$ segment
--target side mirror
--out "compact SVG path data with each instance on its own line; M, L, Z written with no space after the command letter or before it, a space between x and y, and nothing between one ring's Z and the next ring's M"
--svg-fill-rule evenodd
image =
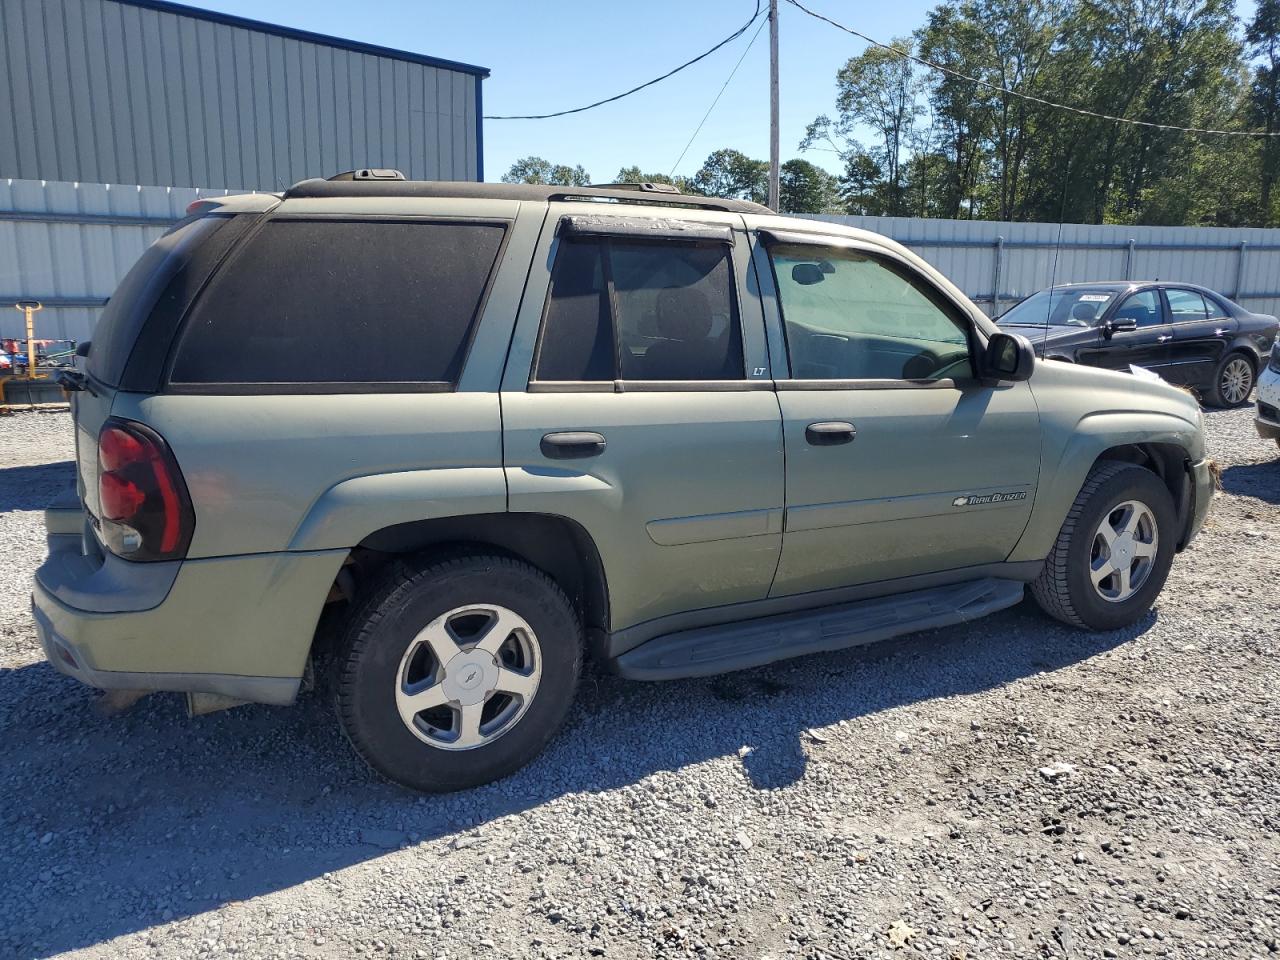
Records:
M803 262L794 265L791 272L793 281L800 285L812 285L825 281L825 275L819 264Z
M1117 332L1128 332L1137 330L1138 326L1136 318L1114 318L1106 322L1103 326L1103 332L1105 337L1109 339Z
M1009 381L1021 381L1029 379L1034 368L1035 354L1032 345L1025 337L1006 333L996 333L990 338L983 357L983 375L986 379Z

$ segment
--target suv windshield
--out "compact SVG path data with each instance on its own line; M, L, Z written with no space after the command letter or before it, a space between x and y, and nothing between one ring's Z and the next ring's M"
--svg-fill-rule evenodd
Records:
M1023 300L998 318L998 323L1002 325L1031 326L1094 326L1118 291L1104 289L1072 288L1070 289L1042 290Z

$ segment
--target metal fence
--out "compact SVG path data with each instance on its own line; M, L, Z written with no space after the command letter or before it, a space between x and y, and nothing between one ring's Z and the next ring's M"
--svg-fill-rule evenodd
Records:
M880 233L903 243L948 276L990 315L997 315L1024 297L1053 283L1134 279L1196 282L1234 299L1249 310L1280 315L1280 229L1221 228L1022 223L857 216L825 216L820 218Z
M907 245L946 274L987 311L996 314L1023 297L1050 284L1103 279L1155 279L1197 282L1223 293L1256 311L1280 315L1280 230L1062 225L1059 246L1059 225L867 217L831 216L826 219L879 232ZM0 179L0 337L22 336L23 320L12 304L21 299L40 299L46 308L36 316L38 337L87 339L107 298L141 252L184 212L191 200L245 191L217 189L149 187Z

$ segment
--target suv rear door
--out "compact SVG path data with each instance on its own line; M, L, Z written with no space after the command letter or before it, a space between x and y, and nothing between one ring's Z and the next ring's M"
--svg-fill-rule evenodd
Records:
M504 450L510 510L564 516L583 526L598 548L607 578L613 632L672 614L765 598L781 549L783 466L781 424L770 376L760 303L748 281L749 253L740 216L682 209L662 218L640 213L585 216L583 204L552 203L535 257L502 387Z
M779 369L776 387L783 418L786 455L786 519L782 557L770 596L783 596L1004 562L1028 521L1037 483L1041 445L1038 412L1027 382L987 385L975 379L971 359L978 342L967 313L908 263L880 246L846 238L762 231L755 261L765 296L773 356L787 356L791 370Z

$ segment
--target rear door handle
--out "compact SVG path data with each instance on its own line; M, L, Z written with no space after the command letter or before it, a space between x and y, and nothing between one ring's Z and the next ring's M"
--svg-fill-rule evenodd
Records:
M856 436L856 430L851 423L842 421L813 422L805 428L805 436L808 443L815 446L828 445L837 445L851 442Z
M1157 342L1166 342L1173 339L1172 335L1164 335L1157 337Z
M560 432L547 434L541 439L540 447L542 454L549 459L574 459L596 456L602 453L606 446L606 439L600 433L580 431L578 432Z

